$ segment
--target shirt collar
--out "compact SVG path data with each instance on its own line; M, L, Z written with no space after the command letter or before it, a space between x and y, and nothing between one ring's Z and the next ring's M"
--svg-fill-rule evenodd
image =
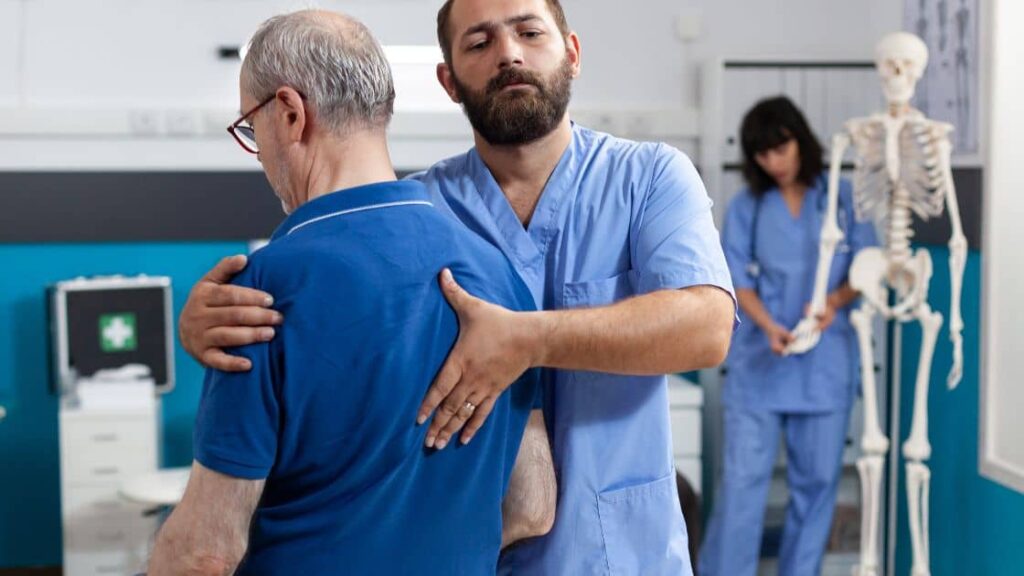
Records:
M280 224L271 237L271 242L280 239L297 230L321 220L362 211L409 205L423 205L432 206L429 194L425 186L418 181L403 180L370 184L341 190L316 198L302 205L291 214Z

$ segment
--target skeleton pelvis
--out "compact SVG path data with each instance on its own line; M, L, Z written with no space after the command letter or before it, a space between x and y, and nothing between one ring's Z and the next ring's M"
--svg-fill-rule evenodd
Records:
M872 247L861 250L856 255L850 268L849 279L851 287L855 289L885 317L908 320L911 312L927 298L927 293L932 273L932 260L927 250L917 249L910 260L902 263L890 260L883 248ZM893 306L889 307L888 294L890 289L895 290L897 301Z

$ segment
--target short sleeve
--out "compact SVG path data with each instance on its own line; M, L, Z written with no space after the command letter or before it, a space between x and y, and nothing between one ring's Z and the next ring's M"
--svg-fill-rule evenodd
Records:
M274 379L275 367L279 365L272 356L279 345L272 343L259 343L229 350L229 354L239 355L251 360L252 370L245 372L229 373L211 369L207 370L197 414L193 437L195 459L208 468L233 477L247 479L266 479L275 462L280 421L278 401ZM233 283L253 288L251 264Z
M711 211L712 203L692 162L680 152L662 144L657 150L652 181L640 212L633 254L639 294L662 289L676 289L699 285L711 285L719 287L733 295L733 287Z
M743 192L734 197L727 210L723 227L722 240L725 257L736 289L755 289L754 281L749 272L754 257L752 240L753 230L753 223L756 201L748 192Z

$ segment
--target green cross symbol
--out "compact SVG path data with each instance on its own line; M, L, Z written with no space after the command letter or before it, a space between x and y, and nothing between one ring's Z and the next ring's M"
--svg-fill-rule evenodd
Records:
M129 352L137 350L136 317L134 313L102 314L99 320L99 327L101 347L103 352Z

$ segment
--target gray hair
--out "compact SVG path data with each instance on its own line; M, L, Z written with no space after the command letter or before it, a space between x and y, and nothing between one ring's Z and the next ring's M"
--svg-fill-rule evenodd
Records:
M242 67L243 86L255 99L262 100L271 96L282 86L288 86L301 93L316 111L317 115L331 132L340 134L350 129L385 127L391 119L395 94L391 70L380 45L362 23L348 16L312 10L305 10L271 18L262 24L248 44Z

